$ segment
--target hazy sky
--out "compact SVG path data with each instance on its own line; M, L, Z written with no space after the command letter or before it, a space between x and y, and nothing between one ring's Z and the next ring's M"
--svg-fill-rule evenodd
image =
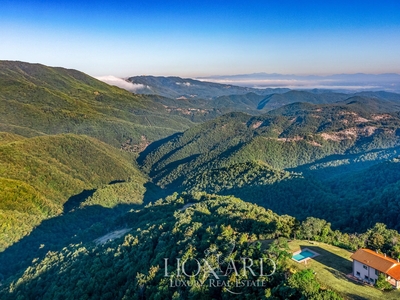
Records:
M193 77L219 74L223 75L258 72L296 74L371 73L400 72L400 1L350 1L286 1L282 0L244 1L167 1L136 0L100 1L1 0L0 7L0 59L33 62L78 69L94 76L111 75L123 77L133 75L172 75Z

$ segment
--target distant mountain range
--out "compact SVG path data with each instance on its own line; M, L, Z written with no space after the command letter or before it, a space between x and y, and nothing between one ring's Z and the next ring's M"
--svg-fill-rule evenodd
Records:
M260 95L268 95L274 93L280 93L288 91L288 89L258 89L234 85L216 83L196 80L188 78L155 76L134 76L125 80L138 87L134 92L141 94L156 94L175 99L185 100L190 99L201 99L210 100L218 97L232 95L242 95L250 93L254 93Z
M206 109L207 111L216 110L213 114L209 114L210 117L234 111L239 111L254 114L258 114L281 107L285 105L297 102L304 102L316 104L324 104L340 102L355 96L383 100L388 104L400 101L400 94L384 91L373 91L363 90L359 92L348 90L340 91L324 89L292 90L285 88L254 88L189 79L185 79L178 77L172 77L138 76L129 78L120 86L124 87L127 82L136 87L134 92L140 94L152 94L179 101L170 104L166 103L165 99L161 100L169 109L176 110L178 107L187 106L193 109ZM383 82L385 78L391 78L400 77L400 75L395 74L377 75L357 74L355 75L337 75L331 76L337 78L349 78L349 82L365 77L366 79L374 77L378 78ZM256 74L254 75L236 75L231 77L236 78L243 78L246 76L252 78L263 74ZM266 78L270 76L280 76L284 78L292 75L264 74ZM396 105L388 110L397 110ZM306 78L312 79L316 76L310 76Z

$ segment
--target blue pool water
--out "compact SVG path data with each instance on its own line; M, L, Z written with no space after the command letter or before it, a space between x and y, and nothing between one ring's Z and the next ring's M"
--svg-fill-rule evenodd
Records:
M300 261L306 258L312 257L316 254L308 250L304 250L299 253L295 255L294 254L292 258L297 261Z

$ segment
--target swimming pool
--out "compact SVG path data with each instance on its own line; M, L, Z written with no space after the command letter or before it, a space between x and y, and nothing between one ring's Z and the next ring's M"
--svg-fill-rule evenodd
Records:
M312 251L308 249L304 249L300 251L300 252L293 255L292 258L293 259L298 262L300 262L308 258L314 257L314 256L318 255L317 253Z

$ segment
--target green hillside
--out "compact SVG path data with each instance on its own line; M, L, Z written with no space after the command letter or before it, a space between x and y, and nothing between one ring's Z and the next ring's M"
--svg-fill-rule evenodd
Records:
M271 184L287 179L291 179L302 176L299 174L291 173L273 168L261 162L247 162L245 163L233 164L226 167L215 169L210 169L193 177L190 177L183 182L184 190L193 191L206 191L210 193L221 193L226 194L245 187L250 187L253 189L258 186L263 186Z
M80 193L84 190L95 189L116 180L126 180L137 186L138 196L131 199L131 203L141 203L142 199L139 195L145 193L140 187L148 180L133 165L134 156L116 149L95 139L89 137L70 134L51 136L43 136L23 139L7 134L0 135L9 138L8 142L3 138L0 148L0 196L1 200L0 205L0 232L1 250L26 235L35 226L45 219L63 213L65 204L69 198ZM11 141L12 136L16 141Z
M328 182L331 187L333 192L343 199L343 203L351 203L350 208L350 215L354 217L347 218L347 228L356 228L365 229L372 226L377 221L386 224L389 228L393 228L400 231L400 209L399 200L400 178L400 161L398 157L392 160L386 161L372 166L367 169L334 179Z
M153 148L142 152L138 159L140 165L160 187L170 190L203 191L225 195L230 194L271 209L281 214L290 214L302 220L310 216L328 219L336 227L347 231L364 230L378 222L383 222L392 228L398 229L397 207L394 195L400 181L397 177L397 164L393 160L399 156L399 139L398 130L400 123L397 113L386 113L381 111L383 100L357 97L346 103L319 105L296 103L285 106L266 114L255 117L241 113L231 113L190 129ZM370 215L367 220L362 215Z
M281 216L267 209L231 196L219 196L202 193L186 194L176 193L138 210L133 210L118 218L107 222L108 232L92 231L80 234L65 246L61 245L38 258L38 249L29 248L25 252L27 264L17 272L3 278L0 294L1 299L71 299L82 298L105 299L276 299L356 299L365 295L368 287L375 298L396 299L398 291L384 292L346 280L345 285L351 289L340 288L340 293L333 291L332 286L339 285L351 267L351 262L347 260L351 253L331 245L353 250L363 246L387 253L394 257L400 254L399 246L393 246L392 241L400 238L399 232L387 229L384 224L377 224L363 233L349 234L331 230L331 225L324 220L309 217L301 223L287 215ZM291 262L292 251L299 249L299 245L318 251L322 256L309 262L310 266ZM251 265L254 272L243 272L243 258L254 261ZM258 279L263 285L250 284ZM262 274L271 276L260 276L261 261L263 266ZM184 264L184 273L177 263ZM222 284L217 285L213 279L217 278ZM202 263L199 269L195 259ZM312 267L317 267L318 273L313 271ZM39 241L45 236L38 236ZM295 240L288 242L295 235ZM307 239L315 241L310 243Z
M231 113L192 128L168 141L156 148L142 153L138 160L154 179L163 186L173 183L180 184L182 178L194 172L200 173L209 168L216 168L249 161L262 161L273 167L281 169L292 168L315 162L331 155L344 154L355 154L376 149L389 148L398 146L400 141L397 134L397 130L400 125L400 120L396 114L382 113L372 113L373 109L367 105L357 105L352 102L348 104L322 105L315 105L303 103L296 103L278 109L270 113L255 117L241 113Z
M313 93L306 91L290 91L280 94L273 94L266 97L258 103L257 109L263 109L272 110L292 103L299 102L303 102L317 104L321 104L332 103L342 101L350 97L346 94L328 92L330 93Z
M78 71L60 68L53 68L37 64L31 64L20 62L0 61L0 109L1 113L0 130L11 132L28 137L43 134L75 133L88 135L118 147L127 140L132 139L133 143L138 143L143 135L150 141L156 140L187 128L193 123L185 117L170 114L163 105L154 101L151 97L135 95L127 91L106 84Z
M387 161L382 157L383 162L379 163L375 160L360 161L346 164L344 169L339 166L339 170L310 170L302 174L275 169L260 163L252 162L233 164L228 167L224 167L208 170L189 178L182 183L182 189L190 191L205 191L222 195L234 195L246 201L258 204L271 209L280 214L287 214L292 215L301 220L311 216L329 220L335 228L339 228L347 232L366 230L378 222L386 224L390 228L400 230L400 208L398 204L400 183L400 167L398 158ZM336 169L334 165L326 168Z
M285 236L291 232L293 219L287 216L279 216L271 211L232 197L224 197L199 194L195 196L174 194L143 209L130 212L114 223L115 228L110 228L110 232L124 232L113 241L101 243L91 242L73 244L58 250L49 252L42 259L36 260L25 270L6 280L0 290L0 296L4 299L30 298L55 299L62 297L66 299L86 298L103 299L130 299L147 298L165 299L214 298L223 299L264 298L267 293L273 293L277 296L284 292L279 289L289 288L293 294L299 297L304 294L311 293L316 296L335 297L330 299L342 299L335 292L328 290L312 276L307 279L313 288L296 285L301 272L290 281L285 283L286 261L290 256L285 238L273 244L268 254L256 240L274 238L278 223L288 227ZM207 259L214 269L220 264L221 271L216 271L220 279L233 283L239 280L260 280L264 282L263 287L249 286L244 288L215 286L209 282L207 269L203 269L199 275L191 278L203 283L193 287L171 287L170 279L163 274L167 272L178 279L187 280L177 274L175 266L176 258L189 259ZM214 258L219 253L223 253L233 260L239 270L242 257L254 259L256 273L224 275L225 263L217 264ZM264 259L263 271L273 273L273 277L259 277L260 259ZM186 267L187 274L195 274L195 265L188 263ZM276 261L276 269L266 262L270 256ZM169 266L165 269L164 259L168 259ZM189 204L190 208L182 208Z
M14 134L7 132L0 132L0 145L15 141L22 140L25 138L22 136L16 135L18 134Z

